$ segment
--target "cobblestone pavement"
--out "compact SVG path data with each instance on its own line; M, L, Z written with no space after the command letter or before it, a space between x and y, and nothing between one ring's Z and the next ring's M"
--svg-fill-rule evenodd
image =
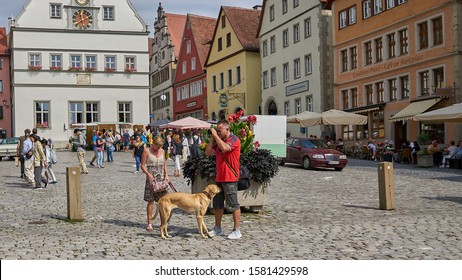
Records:
M304 170L299 166L285 165L269 186L269 202L263 214L243 213L241 228L243 238L236 240L228 240L223 236L203 240L197 232L196 218L176 209L170 223L170 234L175 237L164 241L159 237L158 220L152 233L145 232L145 204L143 200L144 174L134 174L134 161L129 153L114 153L115 163L106 163L106 169L90 168L90 174L82 176L82 192L84 223L70 223L65 221L67 214L65 167L77 165L76 153L58 152L60 162L54 166L59 182L42 190L34 191L19 178L19 170L12 161L0 161L0 259L311 259L451 259L462 259L462 171L436 168L422 169L414 165L398 164L394 165L395 199L396 211L379 211L377 164L371 161L350 160L349 165L341 172L318 170ZM171 177L178 191L191 192L184 178ZM226 234L232 229L232 215L225 215L223 225ZM210 229L214 225L213 215L207 215L205 221ZM173 174L173 163L170 162L169 173ZM87 154L87 163L92 155Z

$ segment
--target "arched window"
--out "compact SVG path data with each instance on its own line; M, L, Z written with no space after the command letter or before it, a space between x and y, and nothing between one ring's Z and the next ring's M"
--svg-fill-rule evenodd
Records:
M268 107L268 115L277 115L277 106L275 102L273 101L271 101Z

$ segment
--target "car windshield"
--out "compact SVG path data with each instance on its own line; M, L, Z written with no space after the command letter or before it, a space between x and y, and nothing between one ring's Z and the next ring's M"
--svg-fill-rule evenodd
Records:
M303 141L302 139L301 146L303 148L328 148L326 143L322 140L314 140L304 139Z

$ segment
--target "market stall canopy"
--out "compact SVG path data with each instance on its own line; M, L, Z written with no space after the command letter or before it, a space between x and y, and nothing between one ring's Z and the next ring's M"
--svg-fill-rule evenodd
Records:
M440 121L451 122L462 122L462 103L458 103L451 106L420 114L414 116L413 120L415 121L432 122Z
M432 98L434 99L430 99L419 101L413 102L390 118L389 121L392 122L410 120L414 119L413 118L413 117L426 111L432 107L440 101L441 101L441 98Z
M170 120L166 119L160 119L162 120L158 120L151 123L150 124L151 127L155 127L166 124L170 123Z
M333 109L328 111L327 111L320 114L318 113L307 111L301 113L287 118L287 123L297 123L302 126L307 127L324 124L325 125L362 125L367 124L367 116L362 115Z
M211 124L207 122L191 117L187 117L182 119L158 126L162 129L164 128L181 129L207 129L211 127Z

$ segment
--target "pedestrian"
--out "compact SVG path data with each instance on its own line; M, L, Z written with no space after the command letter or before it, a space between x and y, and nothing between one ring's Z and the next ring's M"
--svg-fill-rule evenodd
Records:
M23 148L24 146L24 142L28 139L31 132L28 128L24 130L24 135L23 135L19 137L19 141L17 147L17 157L19 158L20 164L20 177L23 178L25 177L25 171L24 156L22 153Z
M168 192L164 191L153 193L151 187L150 182L154 180L161 180L159 181L169 180L168 171L166 162L165 151L163 150L164 140L159 136L155 136L153 139L153 144L149 148L145 149L142 155L141 162L141 167L142 171L146 174L145 188L144 195L144 199L147 203L147 223L146 230L151 231L153 230L151 218L153 215L153 209L154 201L157 202L163 196Z
M211 137L209 142L206 147L205 154L209 156L215 155L216 161L216 176L215 180L218 186L222 188L222 192L218 193L213 199L213 206L215 213L215 224L214 229L209 232L210 236L219 235L223 234L221 223L224 212L224 205L225 199L229 209L233 214L234 227L232 232L228 236L229 239L237 239L242 237L239 227L241 214L237 194L237 183L239 179L240 165L240 150L241 144L239 138L230 132L230 124L227 120L223 120L217 123L217 129L210 128Z
M80 129L75 129L74 131L75 135L76 133L77 143L75 143L77 147L77 156L82 170L81 172L85 174L88 174L88 170L86 165L85 162L85 156L87 145L86 138L85 136Z
M94 134L92 138L92 149L94 153L93 157L89 165L91 166L95 166L94 163L97 159L98 150L97 147L96 143L98 136L99 131L97 130L98 131L94 131Z
M114 145L116 149L115 151L118 152L120 151L121 138L122 138L119 132L117 131L116 130L115 135L114 139L115 137Z
M42 142L42 147L44 151L47 165L42 167L42 172L41 176L47 179L47 183L50 184L56 184L57 180L55 174L52 169L53 161L52 163L51 156L51 148L48 144L48 140L44 139L42 139L41 144Z
M179 133L178 135L177 133L173 135L172 140L172 147L171 149L174 156L175 169L174 170L174 176L177 177L181 176L181 160L183 152L183 146Z
M124 134L123 135L124 148L125 152L128 152L130 143L130 135L128 130L125 130Z
M35 185L34 190L38 190L42 189L42 184L41 186L42 181L45 185L43 186L46 188L48 184L48 182L42 179L42 169L43 167L47 167L46 157L42 146L40 137L39 136L35 134L31 134L30 137L29 137L34 144L33 152L34 162L34 171Z
M115 138L112 133L112 131L110 131L107 133L106 142L107 160L107 162L113 162L113 153L115 150Z
M136 137L135 135L135 141L133 145L134 146L133 151L133 157L135 158L136 168L135 172L134 173L138 174L140 170L141 158L143 153L146 148L146 144L142 141L141 142L141 138L138 134Z
M104 168L103 162L103 158L104 142L102 138L103 134L102 132L98 131L96 141L95 140L96 146L97 157L96 159L97 167L100 168Z
M33 155L34 143L31 139L30 134L24 142L23 147L21 152L24 162L24 175L27 181L30 186L35 187L34 165L34 157Z

